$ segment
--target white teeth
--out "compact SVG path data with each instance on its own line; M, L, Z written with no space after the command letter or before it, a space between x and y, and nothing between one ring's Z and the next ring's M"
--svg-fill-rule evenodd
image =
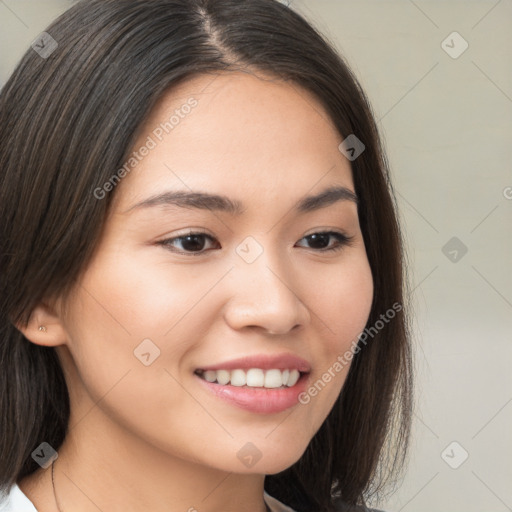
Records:
M239 369L238 369L231 371L231 377L230 382L232 386L238 386L240 387L246 385L246 374L243 370Z
M212 370L208 370L203 373L203 378L209 382L215 382L217 378L217 372Z
M229 383L230 379L231 376L229 371L225 370L219 370L215 372L216 374L216 379L219 384L225 385Z
M282 386L283 384L282 371L275 369L271 369L266 372L265 376L264 387L269 388L277 388Z
M296 384L300 376L300 374L298 370L294 369L292 370L291 370L288 378L287 385L290 387Z
M252 368L246 371L241 369L230 370L207 370L199 373L200 376L209 382L216 382L224 386L229 383L233 386L242 387L242 386L253 387L277 388L294 386L300 378L300 372L296 369L287 369L283 370L275 369L264 370L256 368Z
M249 369L247 372L247 385L251 387L262 387L264 386L265 376L263 370L259 369Z

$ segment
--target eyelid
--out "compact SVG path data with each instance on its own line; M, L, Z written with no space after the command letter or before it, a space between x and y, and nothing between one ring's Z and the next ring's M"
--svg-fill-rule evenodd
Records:
M306 233L302 238L304 238L311 235L321 233L338 233L348 238L349 238L349 236L347 232L343 229L335 227L329 226L321 226L316 228L315 228Z

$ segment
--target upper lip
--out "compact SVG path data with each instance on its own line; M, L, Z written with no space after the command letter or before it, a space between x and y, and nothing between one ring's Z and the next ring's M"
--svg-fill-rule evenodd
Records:
M212 365L202 366L196 370L220 370L249 369L253 368L266 369L296 369L300 372L310 372L311 366L307 361L293 354L285 353L276 355L262 354L242 357Z

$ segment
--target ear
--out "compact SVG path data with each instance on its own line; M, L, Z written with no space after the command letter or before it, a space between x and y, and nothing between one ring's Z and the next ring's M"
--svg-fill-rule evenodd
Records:
M67 336L61 318L58 314L56 308L52 307L45 303L41 303L33 309L27 325L16 324L16 328L30 341L38 345L52 347L66 344Z

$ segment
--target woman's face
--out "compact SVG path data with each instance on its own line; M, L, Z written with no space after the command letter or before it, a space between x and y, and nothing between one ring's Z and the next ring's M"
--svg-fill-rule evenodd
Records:
M117 185L111 211L95 255L61 314L67 348L59 347L71 396L72 417L77 422L104 421L140 444L158 449L164 454L230 472L272 474L283 470L297 461L329 413L343 386L350 365L338 363L365 327L372 301L373 282L358 219L356 203L342 192L325 200L304 200L337 186L355 192L349 162L337 148L342 140L318 101L298 86L244 73L199 76L179 86L162 98L143 127L131 155L135 164ZM226 199L189 197L184 194L208 194ZM96 413L88 418L92 403ZM300 379L292 384L299 369Z

